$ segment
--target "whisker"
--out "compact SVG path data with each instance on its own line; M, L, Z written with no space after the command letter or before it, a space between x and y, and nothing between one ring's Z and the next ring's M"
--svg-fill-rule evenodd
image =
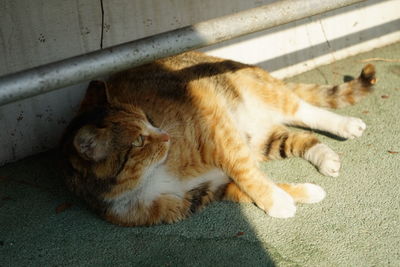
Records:
M161 123L159 128L162 129L164 125L165 119L165 117L164 117Z

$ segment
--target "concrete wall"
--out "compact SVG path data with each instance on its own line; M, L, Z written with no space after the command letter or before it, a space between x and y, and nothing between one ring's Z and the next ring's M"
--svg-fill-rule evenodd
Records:
M77 55L100 49L101 43L106 47L188 25L198 22L270 3L275 0L255 0L251 1L231 0L103 0L104 22L102 26L101 0L0 0L0 75L6 74ZM260 65L279 77L287 77L324 64L358 53L395 42L400 40L400 0L370 0L362 3L286 25L233 40L203 50L211 54ZM0 165L51 148L55 146L63 130L73 114L83 94L86 83L84 83L0 107ZM103 26L103 40L100 33Z

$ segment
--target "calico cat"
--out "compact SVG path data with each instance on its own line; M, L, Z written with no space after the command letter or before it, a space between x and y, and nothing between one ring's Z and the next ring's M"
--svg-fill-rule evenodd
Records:
M337 86L286 83L273 77L258 67L213 57L197 52L190 52L164 59L113 75L105 82L91 81L77 116L71 121L61 141L61 145L66 165L66 183L71 190L86 201L100 216L110 222L125 226L149 225L176 222L189 216L215 200L225 200L254 203L272 217L285 218L294 216L296 211L295 203L317 203L325 197L325 191L317 185L306 183L274 183L258 166L264 160L281 159L294 156L302 157L315 165L322 174L335 177L339 175L340 163L339 156L311 132L291 131L284 125L295 125L329 132L344 138L353 138L361 136L366 126L361 119L338 115L316 106L335 108L353 104L372 91L372 85L376 82L374 65L366 65L357 79Z

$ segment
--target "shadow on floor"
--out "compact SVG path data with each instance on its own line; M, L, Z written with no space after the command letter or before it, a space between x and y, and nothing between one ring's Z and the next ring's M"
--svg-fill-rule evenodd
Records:
M266 248L258 239L252 228L241 213L239 204L223 202L213 204L202 212L180 223L150 227L126 228L112 225L102 220L86 208L85 204L68 192L62 181L61 172L57 167L56 152L51 151L0 168L0 242L1 266L62 265L89 265L98 264L107 265L174 266L275 266Z

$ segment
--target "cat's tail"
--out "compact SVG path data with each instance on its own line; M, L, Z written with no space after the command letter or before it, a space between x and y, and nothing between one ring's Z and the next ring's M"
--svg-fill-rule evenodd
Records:
M370 64L364 66L360 75L357 79L338 85L324 85L306 84L288 83L285 85L289 88L302 99L316 106L332 108L339 108L354 104L373 91L373 86L377 80L375 76L376 73L374 65Z

